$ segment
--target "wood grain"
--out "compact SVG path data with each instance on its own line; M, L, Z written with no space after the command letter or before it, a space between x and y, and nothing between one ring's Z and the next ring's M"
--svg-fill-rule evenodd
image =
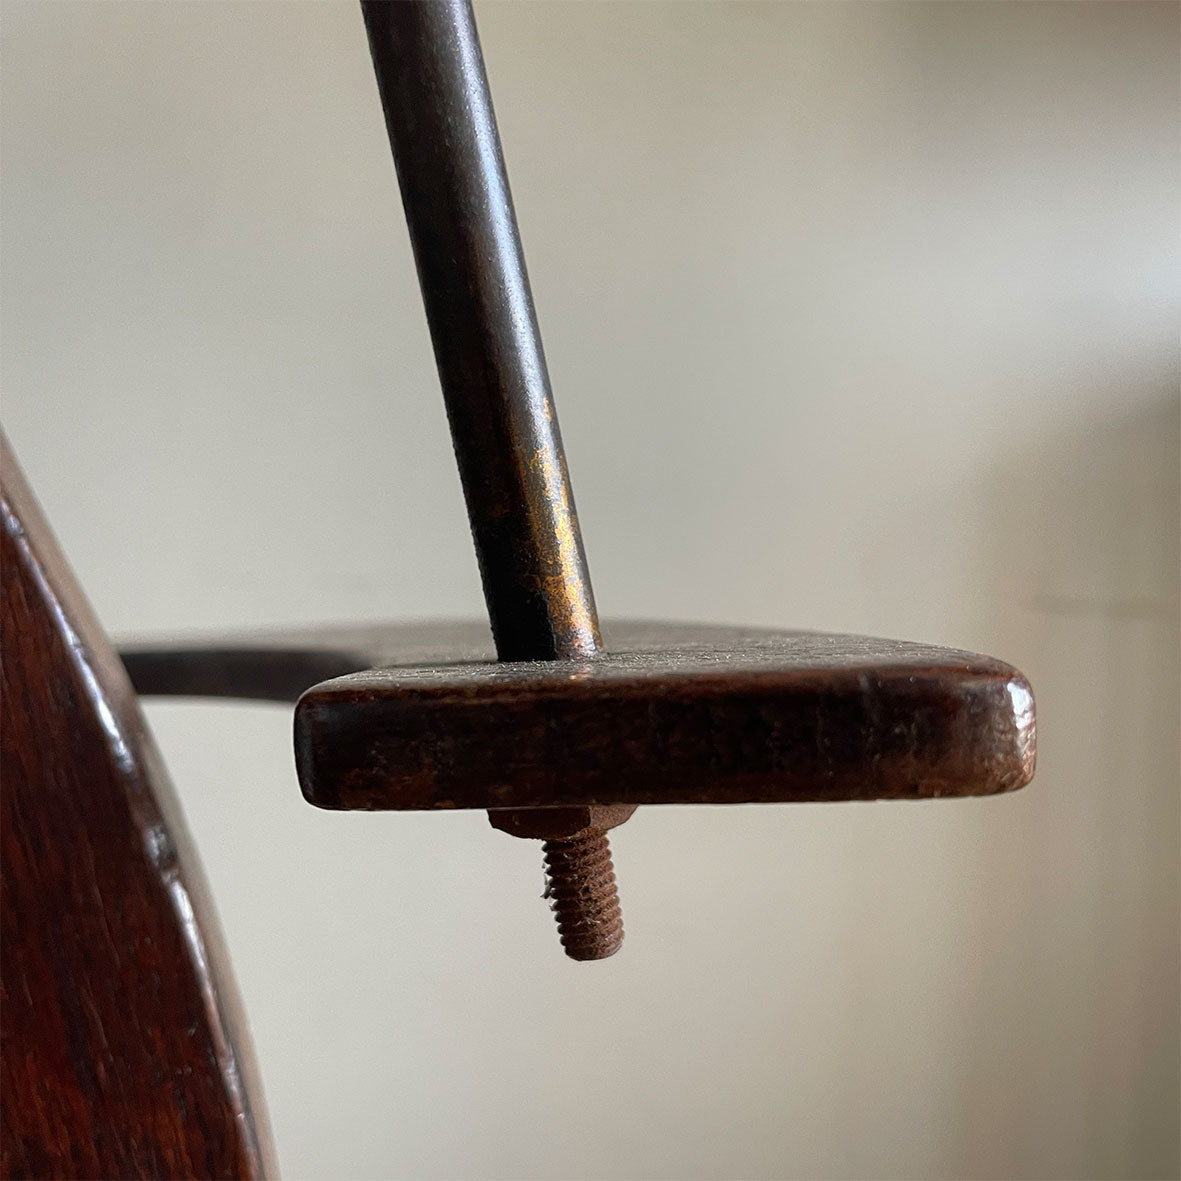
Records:
M3 862L0 1042L1 1173L12 1178L232 1178L274 1175L273 1159L249 1049L217 931L172 793L127 678L67 568L4 442L0 436L3 526L2 790L0 820Z
M297 700L297 760L305 797L320 807L368 809L555 806L619 803L773 802L981 795L1021 788L1033 775L1036 741L1033 693L1021 672L995 659L954 649L847 635L663 623L617 622L603 625L608 654L585 662L497 662L487 625L477 622L326 627L133 645L123 654L140 692ZM332 679L310 688L317 672Z
M988 657L925 645L853 636L633 623L604 628L610 654L587 661L522 663L456 662L414 663L353 673L313 687L302 696L296 711L296 762L305 798L321 807L345 809L519 808L596 804L787 802L980 795L1013 790L1029 782L1034 770L1035 733L1032 691L1018 670Z

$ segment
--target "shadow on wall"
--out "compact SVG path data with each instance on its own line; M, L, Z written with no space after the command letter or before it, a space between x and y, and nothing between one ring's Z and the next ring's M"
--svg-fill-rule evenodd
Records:
M980 907L964 981L962 1161L990 1175L1064 1177L1175 1177L1179 1175L1179 849L1179 667L1178 596L1181 408L1175 375L1168 373L1140 411L1028 447L995 472L986 577L1004 608L992 622L995 650L1010 655L1032 679L1039 706L1039 769L1033 785L1007 808L990 811L977 831L970 882Z

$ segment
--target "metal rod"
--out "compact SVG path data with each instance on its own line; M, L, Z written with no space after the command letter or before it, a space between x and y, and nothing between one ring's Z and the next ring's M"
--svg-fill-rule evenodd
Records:
M363 0L362 7L409 229L498 654L502 660L585 658L602 650L596 611L480 47L469 0Z

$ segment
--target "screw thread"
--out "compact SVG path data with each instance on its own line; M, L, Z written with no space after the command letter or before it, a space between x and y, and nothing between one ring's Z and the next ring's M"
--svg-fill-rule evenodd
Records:
M560 938L567 955L576 960L591 960L607 958L618 950L623 940L623 922L607 834L604 829L593 829L572 840L551 840L544 843L543 850L548 881L546 896L550 901L558 926Z

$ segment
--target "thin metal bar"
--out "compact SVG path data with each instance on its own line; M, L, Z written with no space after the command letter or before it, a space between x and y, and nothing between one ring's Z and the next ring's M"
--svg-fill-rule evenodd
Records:
M502 660L584 658L602 650L596 610L470 0L363 0L362 7L431 333L498 654Z

